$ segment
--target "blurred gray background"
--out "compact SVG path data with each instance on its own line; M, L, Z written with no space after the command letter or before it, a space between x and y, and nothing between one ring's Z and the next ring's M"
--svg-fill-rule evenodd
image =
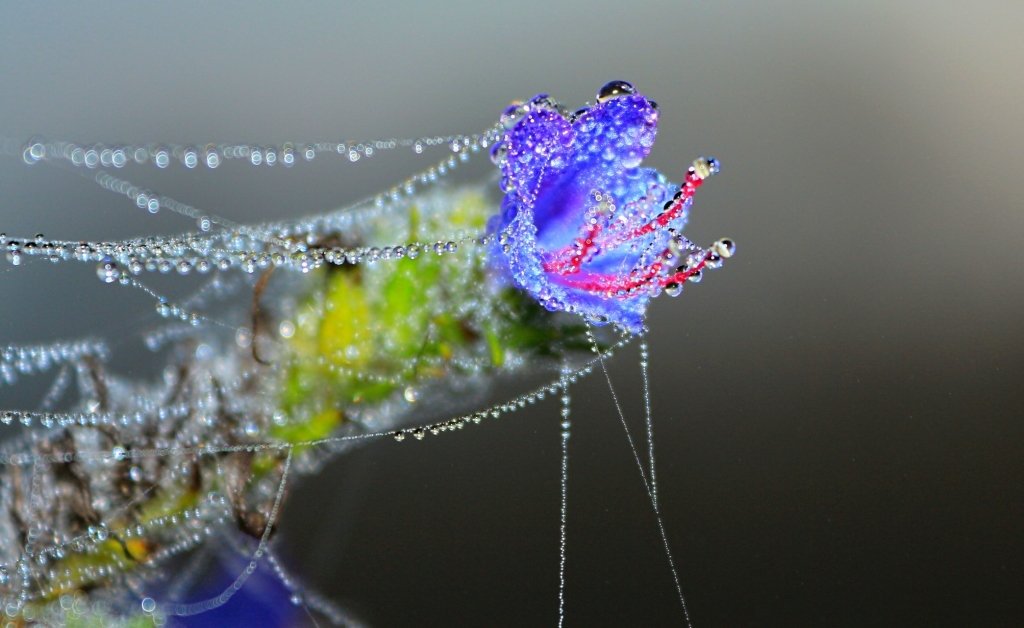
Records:
M676 300L659 298L651 314L653 384L663 509L696 626L1019 625L1024 619L1024 501L1024 329L1024 215L1019 182L1024 148L1024 6L1020 3L855 2L433 3L5 3L0 9L0 136L23 140L34 134L78 141L271 142L466 133L485 129L508 102L544 91L573 107L610 79L628 79L662 105L659 141L649 163L672 175L701 153L719 156L724 172L700 192L687 235L705 243L727 234L740 244L737 258ZM418 445L373 445L333 464L292 493L282 530L287 559L299 574L376 625L548 625L557 618L558 409L549 403L528 413ZM652 517L604 382L596 376L578 387L572 444L567 603L568 625L677 626L681 618ZM403 178L426 163L404 153L353 165L326 158L290 171L224 166L216 172L144 171L140 177L164 193L244 222L307 213L351 202ZM38 341L92 331L118 336L153 318L151 305L137 295L98 283L91 268L35 266L15 271L0 261L0 343ZM193 226L172 215L150 216L68 171L0 160L0 232L74 239L177 232ZM612 367L625 407L638 420L641 406L635 354L624 354ZM485 162L464 177L487 177ZM3 389L4 408L21 393Z

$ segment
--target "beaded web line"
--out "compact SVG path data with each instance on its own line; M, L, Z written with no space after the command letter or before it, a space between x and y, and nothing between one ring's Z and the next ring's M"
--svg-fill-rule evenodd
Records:
M301 585L284 570L269 544L294 463L303 474L313 472L318 464L295 454L312 450L343 451L350 445L386 438L418 440L504 416L558 394L561 405L561 498L557 617L560 626L565 620L571 385L600 367L606 379L656 519L686 623L691 621L659 508L645 336L620 330L602 345L595 330L587 328L586 339L595 357L561 364L555 380L494 406L418 425L402 425L401 412L383 412L348 424L330 436L279 442L258 440L272 426L284 422L262 399L250 398L255 373L237 357L217 358L215 346L206 346L207 375L217 374L216 384L199 385L187 372L156 387L140 385L104 372L114 347L98 337L0 348L0 385L15 385L20 378L57 371L37 410L0 409L0 424L21 430L0 444L0 466L17 487L28 485L28 496L9 486L0 497L28 519L0 521L0 538L23 539L2 545L17 548L14 560L0 561L0 587L5 615L28 619L110 612L121 602L118 592L87 598L77 591L83 583L121 583L138 601L138 609L160 625L170 616L187 616L225 605L265 559L298 606L336 624L358 625L360 620ZM0 236L0 248L13 268L35 261L94 263L99 281L140 290L154 301L156 314L170 323L144 332L145 346L154 351L192 341L206 330L228 331L238 349L255 346L254 328L221 319L216 309L253 285L251 278L277 268L302 274L327 266L362 266L426 257L483 253L505 234L461 230L440 238L376 245L325 244L325 233L357 234L376 221L408 212L412 201L422 201L448 173L498 141L506 126L501 122L480 134L353 142L288 144L275 147L231 144L82 146L68 142L32 140L19 151L26 164L44 163L75 171L151 214L167 210L193 220L199 230L172 237L85 242ZM332 154L352 164L389 150L409 149L418 155L437 146L452 152L436 165L369 199L294 221L245 226L135 184L110 172L134 165L214 169L234 160L260 167L290 167ZM239 518L238 495L213 490L185 508L131 525L111 524L144 501L158 488L152 481L144 488L152 470L137 463L224 457L233 454L269 454L272 468L249 488L250 513L265 513L254 525L256 548L231 537L238 552L251 556L242 572L220 595L193 603L147 595L147 582L168 559L194 549ZM62 485L47 468L56 465L83 474L76 481L87 488L124 481L134 493L106 510L88 506L97 517L79 534L61 536L45 529L46 491ZM639 337L646 431L646 464L636 446L604 361ZM675 296L682 281L699 279L702 269L733 253L728 240L704 251L680 236L672 240L674 258L689 253L687 268L659 278L657 285ZM455 368L458 379L472 380L481 366L472 355L443 362L425 360L409 372L385 375L329 363L328 371L362 380L394 384L414 383L417 368ZM653 222L663 226L688 208L693 192L711 172L715 163L698 159L677 194ZM142 282L144 274L211 276L200 288L174 302ZM257 417L238 429L245 439L211 438L219 420L206 416L203 429L190 426L196 415L234 404L232 411ZM617 236L592 229L569 249L554 255L547 270L572 275L597 240ZM97 554L113 542L123 548L124 561L76 568L75 574L54 572L49 566L67 564L69 556ZM149 429L159 432L152 447L125 446L119 433L131 435ZM188 425L192 439L211 442L181 445L189 439L159 433L167 424ZM76 384L81 402L68 411L54 410ZM168 393L189 386L197 388L175 403L167 403ZM276 332L285 339L295 333L294 321L283 321ZM418 401L412 384L402 393L407 407ZM154 537L162 541L156 549L134 550ZM241 473L217 462L218 473L226 477ZM634 285L601 285L600 290L629 291ZM423 212L444 211L426 202ZM658 275L662 261L650 265ZM513 360L508 370L524 364Z

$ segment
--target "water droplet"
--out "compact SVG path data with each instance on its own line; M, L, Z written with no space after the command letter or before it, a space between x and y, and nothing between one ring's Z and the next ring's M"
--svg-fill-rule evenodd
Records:
M193 148L187 148L182 157L182 162L187 168L192 169L198 165L199 161L198 152Z
M96 270L98 278L105 283L112 283L118 280L121 276L122 272L118 264L111 257L105 257L97 266Z
M717 241L712 247L719 256L723 258L728 258L735 254L736 246L733 240L726 238L724 238Z
M30 140L23 150L23 158L26 164L33 165L45 157L45 146L40 140Z
M597 93L597 102L602 103L618 97L632 94L636 92L635 88L630 83L620 80L616 80L605 84Z
M88 536L95 542L104 542L108 537L108 532L104 524L98 524L100 525L90 526L87 530Z
M671 238L668 243L668 250L673 256L677 258L681 256L684 250L684 245L679 238Z
M166 168L170 162L170 153L167 149L161 148L154 151L153 156L154 164L159 168Z
M208 168L217 168L221 162L221 158L219 154L216 149L212 148L207 148L205 155L205 162Z
M279 334L284 338L290 338L294 336L296 330L295 325L292 321L288 320L283 320L279 325Z
M503 166L507 161L508 149L505 143L503 142L495 145L492 149L490 155L492 163L499 167Z

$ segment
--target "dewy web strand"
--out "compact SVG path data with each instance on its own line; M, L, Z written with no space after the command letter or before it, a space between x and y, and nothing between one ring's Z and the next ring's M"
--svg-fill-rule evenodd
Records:
M640 345L648 460L641 459L604 360L646 332L646 304L661 293L674 297L732 256L736 246L725 238L704 249L682 236L697 191L720 167L715 158L696 158L677 184L640 164L652 146L659 113L656 105L624 81L611 81L586 106L574 112L544 94L508 107L494 126L479 134L362 141L262 144L83 144L35 139L12 151L27 165L45 163L75 172L148 213L174 212L196 225L184 234L101 241L0 236L0 251L10 270L39 262L92 264L101 283L145 293L155 307L141 323L119 321L114 335L0 348L0 383L10 387L29 377L52 377L36 408L0 408L0 474L0 562L2 611L17 621L65 622L84 609L110 619L141 613L156 623L222 606L241 590L262 558L309 619L353 624L353 616L303 588L271 551L271 535L284 501L289 472L312 474L328 457L380 439L419 440L508 415L556 395L561 402L558 623L565 623L569 500L569 386L601 367L653 508L685 619L690 620L659 507L646 342ZM307 216L248 226L134 182L122 173L133 167L220 169L228 162L287 168L332 154L342 163L361 163L383 152L402 149L425 155L434 147L450 153L431 166L373 197ZM259 540L244 569L215 597L195 603L180 602L190 579L161 585L167 561L203 549L215 533L237 551ZM502 197L499 207L488 185L441 185L452 170L481 152L489 152ZM162 376L147 382L120 374L116 356L134 338L164 364ZM482 401L498 377L549 371L549 382L494 405ZM171 277L192 277L185 295L165 287ZM152 287L144 275L166 276Z

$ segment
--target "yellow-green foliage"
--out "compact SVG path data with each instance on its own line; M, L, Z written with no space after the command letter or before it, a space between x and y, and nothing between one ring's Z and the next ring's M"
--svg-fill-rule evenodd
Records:
M377 403L395 392L397 387L442 375L445 370L424 366L448 359L486 334L477 323L455 313L455 308L467 298L478 298L487 276L484 261L474 252L439 255L425 249L417 259L405 258L366 265L322 269L314 282L316 287L301 306L296 318L296 331L290 343L290 365L285 376L280 405L291 421L275 430L273 437L293 442L327 436L356 404ZM383 241L427 242L456 231L481 232L490 209L481 192L466 192L454 198L450 210L425 215L414 206L408 213L405 228L379 234ZM492 349L495 362L500 364L502 352Z

